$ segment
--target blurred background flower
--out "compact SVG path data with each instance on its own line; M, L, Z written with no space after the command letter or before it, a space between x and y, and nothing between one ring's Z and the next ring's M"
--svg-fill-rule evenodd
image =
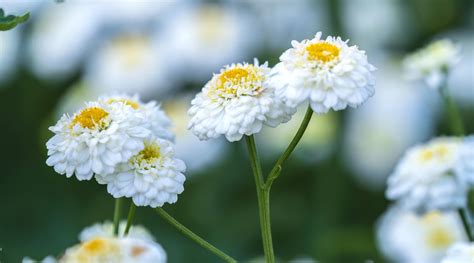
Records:
M311 258L318 262L397 261L392 250L380 245L380 230L373 225L388 206L384 196L387 177L405 150L436 135L448 135L449 128L437 95L417 83L407 83L402 76L401 58L435 39L447 38L460 47L460 59L448 77L448 85L459 104L469 133L474 131L474 85L473 58L474 2L467 0L389 0L270 0L252 1L218 0L214 1L108 0L89 1L69 0L59 3L52 0L0 0L0 6L7 13L20 14L31 11L30 20L11 31L0 32L0 60L1 164L4 169L0 181L0 197L3 212L0 218L0 262L18 262L26 255L36 258L59 254L77 242L76 236L85 225L112 219L113 200L101 185L65 179L45 165L46 155L45 142L52 136L47 129L64 112L72 113L84 106L84 101L116 93L138 94L144 101L157 100L170 118L174 129L177 157L184 160L188 166L186 188L176 205L164 208L185 224L239 260L261 258L261 247L255 194L249 161L242 143L229 144L221 140L201 142L187 129L189 101L223 65L235 62L252 62L254 56L274 67L282 52L290 47L290 41L311 38L320 30L325 35L339 35L367 52L370 62L378 68L376 94L360 108L313 117L308 130L272 189L272 224L277 254L280 259ZM215 258L177 233L150 210L138 208L136 222L147 227L165 249L170 262L214 262ZM256 141L263 160L263 167L267 172L295 132L304 111L300 109L292 121L275 129L265 128ZM445 214L433 225L457 230L457 223ZM428 248L424 242L412 246L437 259L441 250ZM423 220L409 214L410 222L420 227ZM392 235L384 234L386 246L391 244ZM454 239L462 239L455 231Z

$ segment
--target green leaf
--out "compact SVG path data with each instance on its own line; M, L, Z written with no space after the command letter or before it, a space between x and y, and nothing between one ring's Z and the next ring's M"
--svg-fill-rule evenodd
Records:
M6 31L11 29L15 27L19 24L27 21L28 20L30 15L29 12L21 16L9 15L5 16L5 14L4 10L0 8L0 31Z

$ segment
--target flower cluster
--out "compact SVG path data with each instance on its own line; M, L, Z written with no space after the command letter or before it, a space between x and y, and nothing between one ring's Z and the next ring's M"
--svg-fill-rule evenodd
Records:
M191 118L189 127L201 140L205 140L223 135L230 141L238 141L245 135L250 135L260 132L264 124L273 127L290 120L298 106L304 102L308 102L315 113L327 113L330 109L337 110L359 106L374 94L375 79L373 73L375 67L368 63L366 54L355 46L348 46L347 41L343 41L339 38L329 37L325 40L321 40L322 33L318 32L313 40L305 40L300 43L296 41L292 42L293 47L286 51L280 58L281 62L271 69L266 64L260 65L257 60L252 64L233 64L225 67L208 82L192 102L192 106L188 112Z
M85 107L72 116L64 114L56 125L49 129L55 134L47 143L48 154L47 165L54 167L55 171L68 177L74 176L79 180L90 180L93 176L101 184L107 184L108 192L116 198L123 197L131 197L137 206L161 206L165 203L175 203L178 195L183 191L185 164L174 156L173 134L168 130L170 124L170 120L155 102L144 103L136 96L113 96L101 98L97 101L87 103Z

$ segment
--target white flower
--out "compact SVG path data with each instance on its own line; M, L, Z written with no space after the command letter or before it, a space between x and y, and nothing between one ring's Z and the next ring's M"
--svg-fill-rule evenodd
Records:
M116 262L139 263L159 263L166 262L166 254L162 247L157 243L128 237L126 238L96 238L81 243L66 250L65 255L58 261L66 263L93 262Z
M437 95L425 89L413 89L411 83L401 80L399 70L390 69L389 63L378 61L381 69L376 72L377 78L385 80L378 84L377 92L370 100L355 111L350 111L345 119L346 128L342 131L344 136L343 145L344 160L354 173L352 174L361 186L373 190L381 190L385 189L388 176L404 152L416 143L429 139L433 133L436 123Z
M420 211L425 211L435 209L450 209L464 206L466 202L466 187L453 173L459 154L460 140L456 138L443 137L434 139L423 145L416 146L408 150L399 162L395 170L389 177L388 182L387 197L392 200L399 200L406 207Z
M442 259L441 263L470 263L474 261L474 243L472 242L469 243L465 242L460 242L451 246L448 250L446 256Z
M160 41L152 34L141 32L123 32L105 41L93 55L90 61L87 63L85 71L85 79L92 88L96 89L102 93L120 92L127 93L137 93L144 97L154 95L161 95L168 91L172 86L173 82L169 77L168 70L175 61L169 57L170 52L164 47L164 41Z
M172 121L172 130L175 135L175 146L176 156L184 161L189 175L192 175L205 168L218 163L225 155L227 145L224 138L213 140L201 141L190 131L186 128L189 122L189 118L187 112L192 96L185 95L177 98L172 99L163 103L163 107L166 112ZM207 154L202 154L204 152Z
M28 43L27 49L30 60L28 64L37 75L46 78L64 78L68 76L78 69L90 48L94 46L94 41L103 21L95 8L91 5L80 3L82 1L71 1L64 5L58 5L54 3L48 4L33 25L33 30Z
M46 162L49 166L54 166L55 171L70 178L74 173L79 180L88 180L92 178L93 174L106 174L114 171L117 164L128 161L129 158L144 148L143 140L152 134L149 130L144 118L140 117L134 110L123 104L115 103L111 104L95 102L90 102L85 108L78 112L72 117L66 114L61 118L55 126L49 128L55 134L46 144L48 151L48 158Z
M272 71L272 81L276 88L276 95L285 101L288 106L295 107L306 101L310 103L312 109L317 113L326 113L329 109L340 110L344 109L348 106L357 107L374 94L375 79L373 75L375 67L368 63L366 54L355 46L348 46L347 41L343 41L338 37L327 37L325 41L321 39L322 32L318 32L313 39L300 42L292 41L292 47L283 53L280 57L281 62L276 65Z
M460 57L459 53L460 49L454 43L447 39L446 39L433 42L427 46L406 57L404 61L404 67L408 78L415 80L424 80L428 86L435 89L440 88L440 86L445 80L447 72L459 61Z
M456 242L467 240L462 223L456 212L449 212L443 213L435 211L430 212L424 215L418 215L412 212L397 207L393 207L385 213L379 221L376 230L378 247L385 256L393 262L414 263L438 263L445 253L447 248Z
M459 159L457 163L455 168L456 172L456 176L458 176L462 181L467 183L472 187L474 187L474 135L471 135L464 138L461 146L459 152Z
M192 107L187 111L191 118L188 128L201 140L206 140L210 138L216 138L220 135L224 135L230 141L237 141L241 139L243 135L251 135L259 132L262 128L263 124L274 127L281 123L288 122L296 109L285 107L279 99L275 98L274 89L268 82L268 77L269 69L266 63L260 66L256 60L253 64L233 64L222 69L219 74L215 74L212 78L196 96L191 103Z
M183 192L185 177L183 173L186 168L184 162L176 158L172 143L166 140L157 138L145 141L145 148L137 154L131 157L126 163L120 164L115 172L104 176L100 175L96 176L97 181L102 184L107 184L107 191L116 198L123 197L131 197L137 206L143 206L160 207L167 203L175 203L177 200L177 195Z
M83 229L79 235L79 240L82 242L86 242L86 241L98 238L110 238L114 237L113 228L113 223L108 221L102 223L98 223ZM127 236L128 237L148 241L154 241L154 239L147 229L142 226L138 225L132 225ZM123 234L126 227L127 222L123 220L119 225L119 237L123 237Z
M170 12L169 17L165 17L165 23L163 23L163 39L172 46L172 52L175 58L185 65L178 68L181 73L179 77L187 81L201 82L206 80L210 72L215 72L223 65L242 60L252 56L261 45L262 36L258 21L251 15L239 8L233 8L224 4L218 4L201 3L197 4L187 4L187 6L179 6L176 12Z
M170 119L166 116L165 112L161 110L159 105L157 105L155 101L151 101L147 103L141 101L138 95L131 96L125 95L117 95L113 96L109 96L103 97L99 99L105 103L118 103L130 107L134 110L140 113L145 120L146 118L145 122L149 124L151 129L155 136L165 139L169 140L173 140L174 137L172 133L169 129L171 127L171 123Z

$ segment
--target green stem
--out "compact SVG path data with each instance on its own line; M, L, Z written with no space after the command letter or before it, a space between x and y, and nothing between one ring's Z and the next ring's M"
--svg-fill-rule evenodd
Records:
M470 242L473 242L474 240L473 233L470 226L469 221L467 217L467 213L468 213L467 209L463 208L459 208L458 211L460 217L462 221L465 231Z
M121 203L122 199L120 198L116 198L115 200L115 204L113 222L113 228L114 232L113 232L115 236L118 236L119 230L119 224L121 212Z
M162 218L170 224L174 226L177 230L195 242L202 247L208 250L225 261L226 262L233 263L238 262L231 257L215 247L197 235L180 223L170 215L162 208L158 206L155 210Z
M440 92L442 97L444 101L445 109L448 116L451 128L452 131L454 135L458 136L462 136L466 133L465 132L461 116L456 104L450 95L447 87L445 83L440 89Z
M254 176L256 187L259 210L259 213L261 232L264 252L265 256L265 260L267 263L271 263L275 262L275 258L273 248L271 229L270 216L270 208L269 199L270 191L265 186L262 170L260 165L260 161L258 156L254 139L253 135L249 135L251 136L246 136L246 141L251 162L252 169Z
M126 227L124 231L124 237L127 236L133 223L133 220L135 215L136 207L132 200L130 206L127 221Z
M292 140L284 152L277 161L267 177L267 180L265 184L266 188L270 188L273 182L279 175L282 169L283 164L289 157L294 150L301 139L304 133L308 126L313 114L313 110L309 104L304 117L297 132Z
M440 88L440 93L444 101L445 109L448 115L449 121L451 128L453 134L457 136L462 136L465 134L465 130L463 124L461 116L456 104L450 95L447 85L446 79ZM467 207L465 208L459 208L458 213L460 217L464 227L465 231L470 242L474 241L473 233L471 227L471 225L467 216L469 212Z

